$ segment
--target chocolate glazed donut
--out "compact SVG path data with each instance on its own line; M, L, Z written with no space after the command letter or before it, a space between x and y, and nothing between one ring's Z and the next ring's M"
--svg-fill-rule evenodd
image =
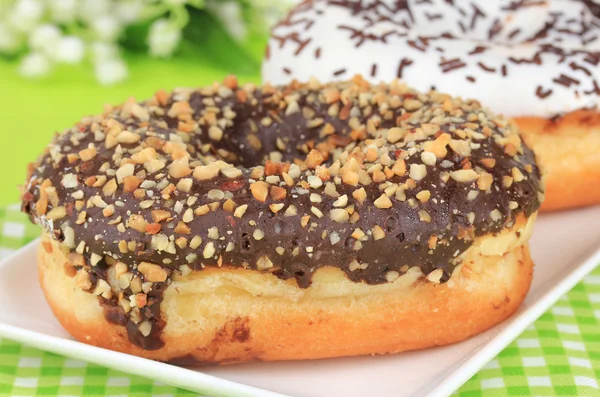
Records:
M269 349L269 342L290 333L302 344L302 326L310 324L313 335L330 332L324 305L311 317L305 307L301 325L296 309L323 293L327 296L314 304L338 299L324 288L352 289L358 296L403 286L441 292L448 284L458 290L468 261L474 273L482 262L491 270L514 257L523 272L513 281L521 286L518 293L504 305L493 321L498 322L515 310L527 291L532 270L526 242L543 190L534 156L513 126L472 101L464 101L434 92L422 95L401 84L370 85L358 76L352 81L323 85L315 81L278 87L241 85L232 77L202 89L176 89L171 95L159 90L153 98L138 104L132 99L97 116L86 118L56 138L31 170L23 195L23 210L45 229L40 252L41 281L51 306L65 327L79 340L168 362L183 357L219 363L264 359L310 358L395 351L453 342L493 325L486 321L449 337L411 343L382 342L380 347L299 351L281 341ZM261 323L279 321L265 314L267 304L283 318L294 313L294 321L278 324L280 335L261 338ZM204 324L183 313L214 301ZM182 320L186 325L172 332L194 332L186 344L169 333L169 326ZM176 299L201 292L208 294L177 307ZM281 307L275 297L280 292L292 300ZM71 288L63 293L56 284ZM235 299L236 310L226 305ZM213 327L210 318L221 321Z

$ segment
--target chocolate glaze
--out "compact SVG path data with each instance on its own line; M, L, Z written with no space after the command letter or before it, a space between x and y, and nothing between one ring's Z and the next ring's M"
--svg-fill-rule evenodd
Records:
M471 245L475 237L504 230L520 213L529 216L540 207L541 178L533 154L510 125L481 108L476 101L453 101L437 93L422 95L399 85L373 87L359 80L324 87L293 84L287 87L241 88L234 83L193 91L177 91L167 97L160 93L140 106L150 117L146 117L130 102L99 117L87 119L58 137L34 168L24 193L23 210L72 248L85 244L83 256L94 287L99 279L108 279L106 260L92 266L92 253L124 263L128 271L143 282L149 279L137 269L141 261L159 265L168 274L165 282L152 282L145 306L125 314L121 301L135 294L129 286L108 299L99 297L108 321L126 326L131 343L148 350L162 348L160 334L165 322L160 315L160 303L173 273L185 272L184 264L195 270L220 266L267 271L282 279L294 279L300 288L309 288L314 271L327 265L341 269L353 283L383 284L416 265L426 274L442 268L441 282L447 281L458 262L455 258ZM159 182L159 187L138 187L137 192L126 192L120 183L114 195L103 194L103 187L88 186L91 181L105 175L110 182L121 161L151 143L160 142L159 157L171 161L164 143L175 142L185 138L191 164L198 165L222 158L242 169L241 177L229 178L222 174L205 181L194 180L189 192L165 188L169 183L179 187L180 178L167 175L169 167L148 176L142 164L135 165L135 173L146 181ZM404 158L407 170L424 166L428 173L420 180L411 179L412 171L380 181L353 186L342 181L342 175L320 178L335 184L338 195L332 198L321 186L309 187L310 176L332 164L343 151L351 152L355 144L364 149L386 130L399 125L409 133L395 145L385 141L372 164L377 166L387 154L390 165ZM291 187L280 181L269 185L285 188L285 198L259 200L249 187L257 179L266 180L250 167L265 164L270 155L285 163L304 160L312 147L333 153L316 171L301 164L302 171ZM447 154L432 165L424 165L422 143L436 140L444 132L456 139L465 138L471 154L461 155L447 147ZM137 141L107 148L102 133L110 129L107 123L112 118L141 138ZM211 106L219 111L219 117L230 110L235 113L219 140L211 139L208 126L202 124ZM158 234L135 230L129 223L131 214L139 214L150 224L154 224L152 210L169 210L169 219L159 222L161 229ZM491 174L493 180L487 189L479 190L477 180L464 183L447 174L463 168ZM405 184L405 199L391 195L391 207L379 205L377 200L383 193L382 184ZM47 214L39 214L42 181L56 189L55 203L50 199ZM219 208L183 221L187 208L196 209L219 200ZM441 131L414 141L406 138L437 121ZM92 160L84 161L67 156L93 146L98 152ZM339 208L359 214L340 224L329 211ZM189 103L192 116L169 114L176 101ZM228 197L235 202L236 208L248 205L241 218L223 208ZM181 122L200 120L194 131L183 133ZM48 222L52 209L64 206L66 215ZM88 205L98 195L114 213L106 217L106 206ZM515 170L525 178L508 186L502 184L505 177L513 178ZM152 325L150 334L143 336L138 327L146 320ZM329 89L341 93L339 99L327 100L323 94ZM367 198L361 203L352 195L363 186ZM382 124L368 133L368 124L379 118ZM345 206L333 205L344 194L349 198ZM64 179L71 173L77 177L77 187ZM335 132L323 137L324 126L330 124ZM384 238L373 238L377 227L384 231ZM203 243L193 248L191 242L198 235ZM298 112L286 111L292 103L298 103ZM481 166L488 158L496 161L492 167ZM140 208L140 202L155 200L148 208ZM283 204L281 211L273 211L272 204ZM291 205L297 207L297 214L287 212ZM85 210L84 222L76 222ZM426 191L427 201L418 193ZM123 241L131 246L123 251ZM157 241L159 234L168 240ZM189 197L197 197L190 206Z

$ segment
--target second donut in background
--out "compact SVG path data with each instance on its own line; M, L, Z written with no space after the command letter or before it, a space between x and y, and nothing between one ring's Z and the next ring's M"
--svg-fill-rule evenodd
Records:
M463 97L476 98L495 112L514 118L527 142L535 151L546 178L546 200L541 209L546 211L600 204L600 5L591 0L558 0L538 2L495 0L491 1L449 2L441 0L421 1L349 1L309 0L296 7L272 32L263 67L263 80L276 84L283 84L293 79L304 80L314 77L324 80L343 80L359 73L372 82L389 81L399 78L421 91L434 89Z

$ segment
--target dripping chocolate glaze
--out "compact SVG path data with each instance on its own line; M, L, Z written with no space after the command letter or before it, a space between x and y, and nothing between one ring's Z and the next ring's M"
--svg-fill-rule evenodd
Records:
M121 290L100 298L108 321L126 326L131 342L145 349L161 348L160 332L165 325L159 311L163 293L174 275L208 267L233 267L269 272L282 279L293 279L301 289L309 287L315 270L327 266L340 268L352 282L386 283L416 265L426 274L441 268L440 282L447 281L458 262L454 259L471 245L474 238L512 225L519 214L530 215L539 208L542 186L533 153L521 140L513 126L482 108L476 101L461 101L439 93L419 94L401 84L372 86L357 77L353 81L322 86L316 82L278 87L239 87L234 78L201 90L177 90L171 95L161 92L140 105L131 100L99 116L86 119L56 138L32 170L23 198L23 208L34 222L42 224L55 238L83 256L93 292L101 280L108 280L108 268L120 266L128 281ZM205 173L216 160L226 160L217 176L206 179ZM127 312L123 306L142 298L142 305ZM155 155L140 161L140 152ZM156 160L164 162L164 168L156 167Z

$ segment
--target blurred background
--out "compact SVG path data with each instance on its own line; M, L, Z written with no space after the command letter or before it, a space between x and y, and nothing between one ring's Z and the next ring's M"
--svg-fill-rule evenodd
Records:
M101 113L105 103L118 104L132 96L139 100L147 98L160 88L169 89L180 86L202 86L235 73L241 82L259 82L259 71L269 29L293 4L295 0L0 0L0 104L1 136L0 167L1 173L0 206L19 201L18 185L23 183L28 163L36 159L53 135L71 126L85 115Z

